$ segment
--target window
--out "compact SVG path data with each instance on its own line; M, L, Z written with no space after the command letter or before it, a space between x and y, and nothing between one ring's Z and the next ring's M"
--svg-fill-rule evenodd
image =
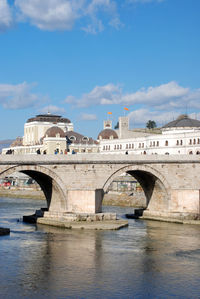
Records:
M179 145L179 140L177 140L176 145Z
M76 137L74 136L70 136L70 138L68 138L72 141L75 141L76 139Z
M81 139L84 141L89 141L89 138L85 136Z
M157 146L159 146L159 141L157 141Z
M126 144L126 149L128 149L128 144Z
M196 144L196 139L193 139L193 144Z
M155 141L153 141L153 146L155 146Z
M122 149L122 145L120 143L120 149Z
M134 149L134 144L132 144L132 149Z
M165 146L168 146L168 141L166 139L165 144Z
M183 145L183 140L180 140L180 145Z
M129 149L131 149L131 144L129 144Z
M198 138L197 141L198 144L200 144L200 138Z
M190 139L189 142L190 146L192 143L192 139Z

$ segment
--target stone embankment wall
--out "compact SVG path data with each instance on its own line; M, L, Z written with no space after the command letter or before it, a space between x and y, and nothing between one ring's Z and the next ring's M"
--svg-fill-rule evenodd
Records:
M134 207L139 208L146 208L146 199L143 191L132 191L134 192L125 193L109 192L104 195L103 204L103 205L118 206Z
M104 205L119 206L123 206L138 207L145 208L146 206L146 199L144 194L143 191L133 191L133 193L127 193L109 192L104 195L103 204ZM44 199L45 201L45 197L43 192L39 190L35 190L27 189L29 188L18 190L20 189L12 189L12 186L11 189L0 188L0 197L8 197L21 198L40 199Z
M5 197L22 198L39 199L45 199L45 197L42 191L38 190L33 190L26 188L28 189L12 189L12 187L9 189L0 188L0 197Z

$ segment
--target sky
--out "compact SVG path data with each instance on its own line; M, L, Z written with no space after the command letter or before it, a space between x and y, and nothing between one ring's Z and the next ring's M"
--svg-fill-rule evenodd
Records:
M97 138L98 134L103 128L103 120L112 119L113 128L116 124L119 116L129 116L131 128L145 127L148 120L154 120L159 127L176 118L181 114L188 114L190 117L200 119L200 0L194 0L16 0L0 0L0 140L23 136L24 124L30 117L48 112L66 117L74 124L74 130L89 137Z

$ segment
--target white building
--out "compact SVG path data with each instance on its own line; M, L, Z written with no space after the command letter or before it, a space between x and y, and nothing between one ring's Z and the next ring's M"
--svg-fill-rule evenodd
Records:
M82 135L73 131L73 124L69 119L58 116L60 115L44 114L42 115L38 115L35 117L28 119L24 126L24 138L19 137L12 143L10 148L6 148L2 149L2 154L34 154L38 153L43 154L48 154L88 152L98 152L98 143L91 138Z
M112 125L111 121L106 121L104 124L104 130L100 132L98 138L100 142L100 153L107 153L114 154L118 153L129 154L159 154L163 155L170 154L200 154L200 121L190 118L186 115L181 115L175 120L165 125L159 130L152 131L148 129L129 130L129 121L128 117L119 117L119 130L112 130Z

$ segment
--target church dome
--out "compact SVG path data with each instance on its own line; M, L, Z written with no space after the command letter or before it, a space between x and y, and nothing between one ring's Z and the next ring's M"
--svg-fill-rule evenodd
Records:
M182 114L184 115L181 115L175 120L168 123L165 126L161 127L164 129L177 128L195 128L200 127L200 121L198 120L189 118L188 115Z
M56 137L65 138L65 134L63 130L60 128L56 126L53 126L48 129L47 130L45 134L45 137L51 137L55 138Z
M110 129L105 129L101 131L98 136L97 139L118 139L118 135L117 134L114 130Z

